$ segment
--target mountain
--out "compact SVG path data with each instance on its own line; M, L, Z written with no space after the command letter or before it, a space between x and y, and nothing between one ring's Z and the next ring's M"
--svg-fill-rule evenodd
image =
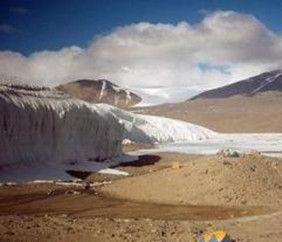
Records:
M183 102L170 104L166 104L149 107L134 107L134 112L150 115L156 115L180 120L197 124L219 132L232 133L261 133L282 132L282 114L281 110L282 98L282 70L274 70L276 71L266 72L259 75L218 88L203 92Z
M125 108L133 106L141 101L141 97L130 91L122 88L118 86L107 80L102 79L98 80L82 79L65 84L57 86L56 89L64 92L76 98L81 99L85 101L96 103L105 103L119 107Z
M206 91L199 94L189 100L194 100L200 98L226 98L232 96L238 95L251 96L264 92L269 91L282 91L282 70L274 70L276 71L266 72L261 74L247 79L236 82L232 84Z

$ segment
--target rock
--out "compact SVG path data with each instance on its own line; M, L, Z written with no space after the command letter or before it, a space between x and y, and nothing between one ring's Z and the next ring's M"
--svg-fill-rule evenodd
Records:
M47 190L47 195L52 195L54 192L54 190L50 189Z
M135 142L129 139L123 139L122 144L123 145L128 145L135 144Z
M85 190L90 190L91 188L91 186L89 182L86 182L86 183L84 187Z
M181 167L179 162L173 162L171 168L174 169L180 169Z
M5 231L5 235L9 235L10 236L15 235L15 233L11 231L7 231L6 233Z
M64 193L67 195L76 195L81 194L81 192L73 190L68 190Z
M225 158L235 158L240 157L240 156L239 152L234 150L228 149L224 149L220 150L217 154L218 155Z
M261 155L261 152L258 151L254 149L253 149L249 151L248 154L253 155Z

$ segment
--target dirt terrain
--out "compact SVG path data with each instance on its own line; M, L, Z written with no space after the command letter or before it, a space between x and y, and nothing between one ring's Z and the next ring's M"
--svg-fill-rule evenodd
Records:
M250 97L240 95L227 98L198 99L175 104L167 104L156 106L141 108L136 108L132 110L138 113L155 115L178 119L200 125L218 132L237 133L255 133L282 132L282 111L281 107L282 103L282 96L281 92L266 92Z
M59 183L4 185L0 186L0 241L7 242L58 241L62 242L87 241L192 241L195 236L199 236L203 231L219 228L226 229L234 240L243 242L252 241L269 241L276 242L281 241L282 232L281 205L281 160L257 155L245 155L238 158L226 158L219 156L196 156L168 153L162 153L149 156L142 156L138 162L126 163L117 168L131 173L131 177L115 177L94 173L85 175L85 181L66 186Z
M181 205L199 205L204 206L208 205L219 206L282 206L282 165L279 159L269 158L259 155L244 155L243 157L235 158L224 158L216 156L205 156L194 158L189 163L185 160L179 159L180 165L180 169L171 169L171 167L156 172L117 181L110 185L103 187L102 191L115 197L132 200L145 202Z

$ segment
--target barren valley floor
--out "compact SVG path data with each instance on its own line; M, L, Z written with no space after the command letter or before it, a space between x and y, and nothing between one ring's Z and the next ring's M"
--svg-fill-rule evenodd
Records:
M217 156L196 156L171 153L160 153L149 156L144 156L136 163L122 165L118 168L133 174L129 177L116 177L94 173L89 175L85 181L92 182L104 182L104 185L87 189L75 186L65 186L50 183L46 184L21 184L14 186L1 186L0 191L1 198L0 203L0 241L6 242L61 241L59 242L91 241L193 241L193 237L206 230L214 228L221 228L227 230L234 239L241 242L254 241L281 241L282 211L282 206L279 200L282 181L280 176L282 172L281 160L277 158L268 158L257 154L244 156L237 158L224 158ZM264 179L270 175L274 177L263 184ZM173 168L173 162L178 162L179 167ZM224 172L218 174L219 169Z

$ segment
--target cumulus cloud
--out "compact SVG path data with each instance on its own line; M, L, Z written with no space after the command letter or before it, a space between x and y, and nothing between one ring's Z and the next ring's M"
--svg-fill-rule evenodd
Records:
M282 37L269 30L253 16L230 11L217 11L205 15L202 21L196 25L192 25L187 22L180 22L175 25L169 24L162 24L140 23L116 28L109 34L95 38L88 48L83 49L75 46L64 48L58 51L43 51L34 53L27 57L20 54L8 51L0 51L0 72L24 77L33 80L38 80L38 84L53 86L79 78L106 78L120 85L130 87L169 86L189 86L194 89L205 89L219 86L266 71L282 67Z

